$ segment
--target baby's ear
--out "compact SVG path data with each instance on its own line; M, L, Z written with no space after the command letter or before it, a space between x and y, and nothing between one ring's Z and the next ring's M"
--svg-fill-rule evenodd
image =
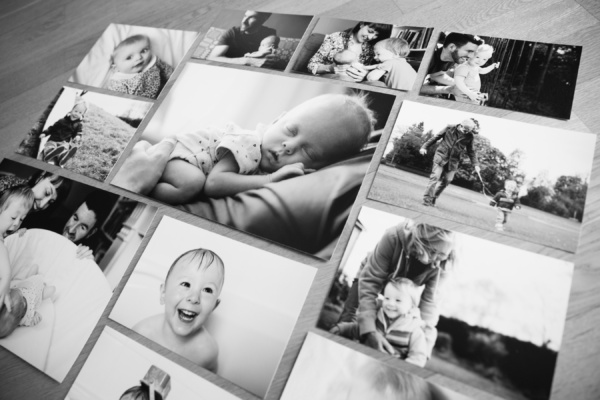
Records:
M217 299L215 306L213 309L213 311L218 307L221 301L220 299Z
M164 283L160 285L160 304L163 305L165 304L164 297L165 296L164 289Z

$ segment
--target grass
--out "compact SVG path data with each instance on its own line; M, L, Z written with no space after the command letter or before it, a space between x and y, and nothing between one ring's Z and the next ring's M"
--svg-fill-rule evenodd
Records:
M421 201L429 178L381 164L368 196L370 199L439 217L482 229L494 231L496 209L488 205L490 200L479 193L452 185L445 190L436 203L436 208L424 206ZM524 206L519 210L514 210L510 216L502 234L512 237L573 253L576 249L581 224L576 221L556 216L552 214Z

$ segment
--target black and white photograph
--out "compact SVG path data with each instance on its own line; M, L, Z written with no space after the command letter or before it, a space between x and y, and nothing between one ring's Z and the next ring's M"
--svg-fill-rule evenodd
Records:
M105 180L151 107L151 102L134 100L67 87L63 87L57 96L30 130L18 148L16 152L101 181Z
M504 236L553 248L569 253L575 252L583 218L596 141L596 135L546 127L471 113L404 101L386 148L368 197L374 200L454 221L463 225L484 229Z
M210 27L194 52L193 57L199 59L204 59L223 63L279 70L284 70L292 57L313 16L264 12L253 10L222 10Z
M110 318L207 370L262 398L265 394L280 361L316 273L316 269L171 218L163 217L131 275L111 313Z
M2 270L8 273L9 288L5 297L10 297L10 312L5 301L0 310L0 345L59 382L63 380L77 358L139 246L156 212L156 208L70 180L60 176L5 159L0 166L0 184L3 215L10 211L17 216L10 224L2 224L4 242L0 244L6 251L8 265L2 265Z
M564 328L573 272L572 263L449 230L436 225L367 207L362 207L347 248L320 316L317 327L374 349L502 398L533 399L548 399Z
M298 52L298 56L294 64L293 71L342 81L359 82L369 85L406 91L412 90L422 60L434 28L386 24L366 21L359 21L331 18L320 18L304 44Z
M319 333L309 331L280 400L302 400L306 399L323 400L405 399L432 400L468 400L468 398L434 384L430 383L419 377L408 372L402 371L357 351L326 338Z
M570 119L580 61L582 50L582 46L527 41L476 35L454 32L441 32L420 94L471 104L527 113L566 120Z
M135 192L145 194L164 203L178 207L188 212L325 259L331 257L361 185L395 100L395 96L382 93L356 90L339 85L191 62L186 66L110 184Z
M156 99L180 62L199 34L195 32L163 29L149 27L115 24L110 24L103 33L69 79L70 82L106 89L119 93L143 97L149 99Z
M66 400L90 400L103 399L136 400L141 399L186 400L194 398L232 400L237 400L238 398L174 362L162 356L111 328L106 326L70 389Z

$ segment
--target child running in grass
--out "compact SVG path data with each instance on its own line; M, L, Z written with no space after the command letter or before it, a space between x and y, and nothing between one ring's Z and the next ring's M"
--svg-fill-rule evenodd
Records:
M494 50L492 46L485 44L481 44L477 49L475 53L464 63L457 66L454 72L454 81L455 85L463 94L455 96L457 101L469 103L480 104L487 99L487 94L480 93L481 85L481 80L479 75L487 74L493 70L499 67L499 63L493 63L487 67L483 67L492 56Z
M366 143L373 128L374 116L363 97L337 94L319 96L312 98L284 113L269 126L258 126L257 131L245 130L231 123L223 127L213 127L181 135L161 178L150 196L170 204L186 203L203 193L209 197L221 197L233 195L246 190L261 188L267 184L306 174L356 154Z
M495 228L499 231L504 231L504 225L507 223L509 214L512 212L513 208L518 210L520 207L519 191L516 180L507 179L504 184L504 189L499 191L490 202L490 205L497 208L496 221Z
M118 44L115 48L111 58L111 74L108 81L107 88L114 91L155 99L162 89L173 72L173 68L152 53L151 43L148 36L139 34L127 38Z
M424 332L422 328L423 324L418 307L420 299L419 289L409 278L397 278L388 282L384 288L383 299L378 306L375 323L377 331L389 342L396 351L396 356L418 366L424 367L427 360L428 348ZM338 323L331 332L357 341L360 337L358 322Z
M181 254L172 264L160 289L160 301L164 306L164 313L149 317L134 325L133 330L197 364L202 367L215 372L218 364L218 344L204 326L209 317L220 302L219 298L224 281L224 265L220 257L212 251L203 249L194 249Z

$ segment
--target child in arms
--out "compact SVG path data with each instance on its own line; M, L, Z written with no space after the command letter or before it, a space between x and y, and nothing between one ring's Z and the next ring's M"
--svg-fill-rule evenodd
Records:
M481 85L481 80L479 75L486 74L499 67L499 63L492 63L489 67L482 68L492 56L494 50L492 46L486 44L482 44L477 49L474 55L464 63L457 66L454 72L454 81L455 85L463 94L455 96L457 101L462 102L478 104L486 98L486 94L480 93Z
M160 59L152 53L150 39L145 35L134 35L124 40L117 45L111 57L111 63L112 73L107 84L107 88L114 91L156 99L156 98L173 72L173 68Z
M210 128L181 135L161 178L150 196L170 204L186 203L202 193L210 197L225 197L247 190L260 188L269 183L280 181L314 171L357 153L367 141L373 126L373 114L362 97L337 94L315 97L285 112L270 125L266 127L258 125L258 132L242 129L231 123L224 128Z
M220 302L219 298L224 280L224 264L218 255L209 250L201 249L196 249L185 252L176 259L170 268L160 290L160 301L164 306L164 313L144 319L134 326L134 330L174 352L189 359L202 367L215 372L217 368L218 348L217 343L203 325Z
M33 275L26 279L10 283L11 271L8 251L4 243L4 238L9 234L17 230L34 203L33 193L28 186L12 186L0 194L0 338L10 335L18 325L29 326L36 325L42 318L36 310L43 299L50 297L55 293L55 287L45 287L41 276L37 275L37 267L32 267L31 271Z
M383 80L389 88L403 90L411 90L417 75L416 71L412 67L406 60L406 56L410 53L410 46L404 39L394 38L382 40L376 43L374 47L375 59L381 63L379 64L364 67L370 71L366 78L369 81L374 81Z
M428 349L425 334L422 328L423 324L418 307L420 299L419 288L409 278L395 278L386 284L383 294L384 298L377 310L376 328L393 347L397 351L396 356L418 366L424 367L427 360ZM333 327L331 332L357 341L360 337L358 322L342 322Z
M263 58L270 54L274 54L280 42L280 38L276 35L272 35L264 38L261 42L259 47L257 51L250 53L246 53L243 57L258 58Z

